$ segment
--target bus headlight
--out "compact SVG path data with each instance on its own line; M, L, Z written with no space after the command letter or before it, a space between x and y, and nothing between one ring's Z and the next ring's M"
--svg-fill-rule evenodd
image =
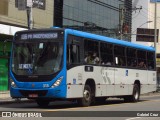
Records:
M53 88L59 86L63 78L63 76L59 78L51 87Z
M17 87L15 83L11 78L10 81L11 87L16 88Z

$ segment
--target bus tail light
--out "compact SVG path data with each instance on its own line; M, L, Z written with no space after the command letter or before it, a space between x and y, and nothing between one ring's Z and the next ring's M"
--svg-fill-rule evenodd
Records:
M53 88L59 86L63 78L63 76L59 78L51 87Z
M16 88L17 86L13 80L11 78L10 81L11 87Z

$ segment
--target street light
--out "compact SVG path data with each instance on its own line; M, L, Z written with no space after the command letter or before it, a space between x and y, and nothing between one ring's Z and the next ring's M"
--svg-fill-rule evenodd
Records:
M145 24L153 22L154 21L146 21L146 22L142 24L138 27L136 28L139 28L143 26ZM132 32L133 34L137 29Z
M152 21L148 21L144 23L140 26L139 27L139 28L144 25L144 24L154 22Z

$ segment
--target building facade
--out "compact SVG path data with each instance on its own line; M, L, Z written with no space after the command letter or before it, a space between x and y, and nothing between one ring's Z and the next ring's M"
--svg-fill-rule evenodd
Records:
M16 0L1 0L0 5L0 91L4 91L9 89L8 84L8 74L9 62L10 54L11 42L6 42L10 39L13 39L13 36L16 31L23 30L28 28L28 21L27 14L26 10L19 10L19 8L17 8ZM36 3L32 4L34 5L33 12L33 28L48 28L52 26L53 26L53 8L54 0L32 0Z
M160 1L158 0L157 1L157 17L155 18L155 0L132 0L133 7L132 18L133 23L132 26L132 30L131 35L132 33L132 37L131 41L136 43L149 46L153 46L154 48L154 29L155 19L156 19L157 23L156 21L157 25L156 26L159 31L160 29ZM150 37L146 35L146 36L148 39L152 38L152 42L144 41L138 41L136 35L137 37L137 28L148 29L152 29L153 31L153 36ZM160 43L160 32L158 35L158 38L156 46L156 51L157 59L156 57L157 73L158 83L160 86ZM150 33L145 33L148 34L152 34Z
M130 36L127 36L122 33L131 31L131 21L132 5L132 1L130 0L55 0L54 9L54 25L66 28L71 28L83 31L85 31L106 36L125 40L130 41Z
M137 29L138 28L150 29L154 29L154 27L155 21L154 23L155 17L155 3L153 1L155 0L139 0L141 1L136 0L132 0L133 7L132 18L132 22L133 20L131 35L132 33L132 40L130 41L145 45L150 46L154 46L154 40L153 42L137 41L136 37ZM157 2L157 19L156 17L157 25L157 29L160 29L160 15L159 17L160 11L160 2ZM160 48L158 44L157 45L157 53L160 53ZM160 41L160 35L158 38L158 41Z

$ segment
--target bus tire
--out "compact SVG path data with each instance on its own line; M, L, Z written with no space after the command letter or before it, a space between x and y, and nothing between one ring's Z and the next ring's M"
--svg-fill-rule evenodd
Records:
M85 85L83 93L83 97L82 98L78 100L78 104L81 106L85 107L90 106L90 105L92 101L92 96L91 89L89 85Z
M134 84L133 92L131 96L124 97L124 101L127 102L138 102L140 97L140 89L138 85L136 84Z
M132 97L132 102L138 102L140 97L140 89L138 85L136 84L134 84L133 92Z
M49 100L39 99L37 99L36 102L40 108L41 107L44 108L48 106L50 102Z

